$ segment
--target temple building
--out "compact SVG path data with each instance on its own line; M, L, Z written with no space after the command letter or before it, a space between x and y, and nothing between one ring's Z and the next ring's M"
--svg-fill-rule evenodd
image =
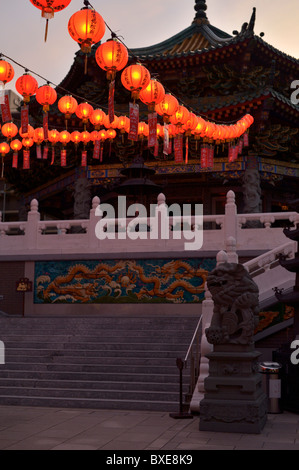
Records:
M202 167L200 157L201 142L196 140L192 135L185 139L184 145L188 147L188 161L176 162L173 152L165 156L161 138L157 152L147 146L146 138L136 143L119 131L113 141L105 141L102 162L93 158L93 142L87 143L87 165L82 167L80 161L82 142L78 147L68 143L66 168L60 166L59 145L55 145L56 157L53 165L48 161L34 161L30 170L5 169L7 181L22 195L20 209L22 213L31 200L37 197L43 218L85 218L89 213L76 213L76 197L82 209L82 198L87 200L88 209L93 196L99 196L102 202L115 203L121 186L125 179L124 174L136 159L142 159L142 166L151 173L150 180L153 184L147 188L147 195L150 201L151 188L154 199L159 190L165 194L168 202L202 203L206 214L223 213L226 192L231 189L235 192L238 210L243 213L280 211L288 210L290 201L299 197L297 180L299 173L298 148L299 107L291 101L291 84L299 75L298 60L274 48L255 32L255 8L247 24L237 25L238 31L228 34L209 22L206 1L195 1L195 16L190 26L163 42L129 51L129 64L139 61L162 83L165 89L176 97L179 102L195 114L216 123L234 123L247 113L254 117L254 124L250 127L248 148L244 146L236 161L229 161L227 145L215 145L212 167ZM58 97L71 93L78 101L79 97L107 113L109 86L105 71L100 68L95 60L96 44L88 58L87 73L84 73L85 54L78 51L69 72L57 88ZM120 72L116 75L114 106L116 116L129 114L130 92L121 85ZM64 117L59 111L56 103L49 111L49 129L65 130ZM30 121L34 127L42 126L42 107L34 100L30 102ZM83 131L83 125L74 114L68 123L68 131L76 129ZM147 107L140 101L140 120L147 121ZM95 128L89 122L86 130L91 131ZM136 188L132 187L132 197L136 199ZM125 194L130 195L128 187Z

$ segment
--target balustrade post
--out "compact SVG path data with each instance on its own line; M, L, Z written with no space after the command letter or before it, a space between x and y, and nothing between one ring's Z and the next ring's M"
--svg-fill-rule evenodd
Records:
M235 203L235 193L231 190L227 193L225 209L224 226L224 240L227 241L231 236L235 241L237 245L237 207Z
M228 237L227 241L226 239L226 243L227 261L230 263L238 263L238 255L236 251L236 240L232 237Z
M157 204L155 214L155 226L151 227L152 231L152 237L154 233L157 240L162 240L169 239L169 224L168 211L166 203L166 198L164 194L160 193L157 198Z
M90 210L88 229L87 231L88 233L88 237L89 247L92 248L96 248L98 244L98 241L96 235L96 230L95 232L97 222L99 221L99 216L103 215L102 214L100 210L100 198L96 195L92 200L92 207Z
M30 204L30 211L28 212L25 233L25 244L28 249L37 249L37 240L39 233L39 229L38 225L40 221L40 214L38 210L38 201L35 199L33 199Z

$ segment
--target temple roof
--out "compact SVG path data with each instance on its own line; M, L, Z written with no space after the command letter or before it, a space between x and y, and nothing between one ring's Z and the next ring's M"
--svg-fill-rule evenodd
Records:
M227 46L231 46L252 40L260 48L264 51L268 51L275 56L292 66L298 67L299 60L277 49L265 41L254 33L255 22L256 18L256 8L254 8L249 23L245 22L241 27L240 31L234 31L233 36L210 24L206 14L207 7L205 1L197 1L195 3L196 15L191 25L185 29L164 41L148 47L136 48L131 48L131 55L144 60L164 60L195 55L202 54L216 49L220 49Z
M206 1L196 1L195 6L196 14L192 24L187 28L166 40L157 44L146 47L132 49L132 53L136 56L145 56L170 55L200 50L221 44L229 43L233 38L232 36L210 24L208 20L205 12L207 8Z

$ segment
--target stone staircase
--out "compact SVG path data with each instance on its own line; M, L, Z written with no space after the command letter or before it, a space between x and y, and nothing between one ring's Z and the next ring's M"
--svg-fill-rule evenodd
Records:
M0 317L0 339L5 345L5 364L0 366L0 404L32 406L52 406L81 408L147 410L175 412L179 410L179 372L176 365L176 357L184 358L193 335L199 316L181 316L123 317L119 316L65 317ZM188 392L187 378L184 382L184 393Z

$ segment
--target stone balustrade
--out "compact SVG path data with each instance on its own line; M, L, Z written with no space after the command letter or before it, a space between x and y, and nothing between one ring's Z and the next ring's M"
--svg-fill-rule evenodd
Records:
M80 220L41 220L37 200L32 200L26 221L14 222L0 222L0 255L2 259L11 256L18 257L55 256L90 255L97 254L114 256L120 253L142 254L147 253L181 253L186 251L189 256L195 251L197 255L205 252L215 256L219 251L226 250L230 262L236 260L237 253L252 256L271 250L285 243L286 239L281 226L291 223L299 223L299 213L293 212L238 214L233 191L229 191L226 198L225 213L218 215L184 215L172 215L171 208L167 206L165 196L159 194L154 216L142 215L119 218L110 217L101 209L106 206L101 204L98 197L93 198L89 218ZM202 233L202 244L200 237Z

